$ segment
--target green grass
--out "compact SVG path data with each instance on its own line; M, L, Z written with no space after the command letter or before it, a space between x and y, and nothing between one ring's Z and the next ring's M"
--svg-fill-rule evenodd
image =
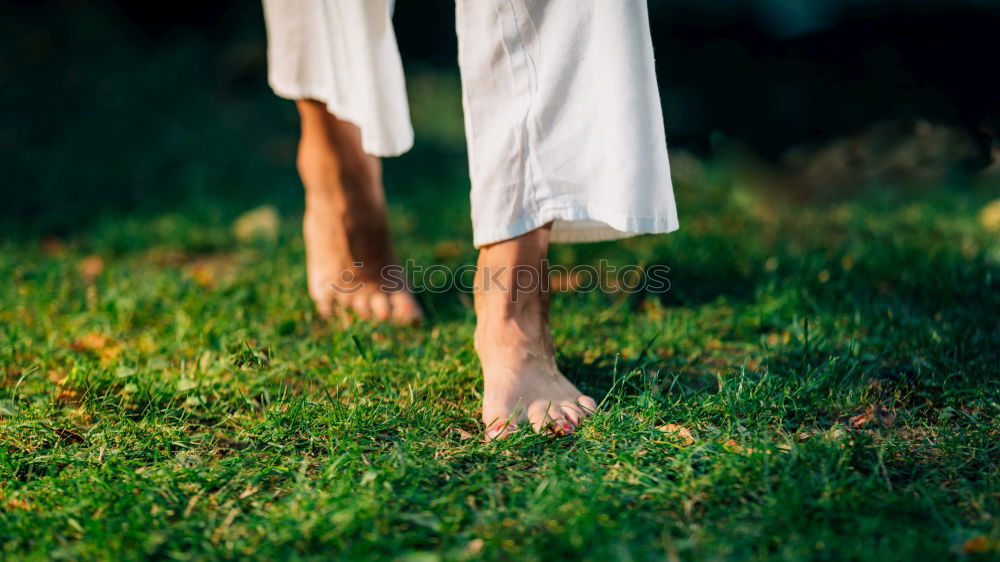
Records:
M98 117L131 110L85 85L77 97L92 108L60 129L35 131L14 173L19 185L39 187L7 210L0 247L0 416L0 547L5 558L333 558L561 560L760 559L987 559L1000 557L1000 327L1000 242L976 222L979 209L997 195L993 186L877 190L859 199L792 205L779 195L745 185L748 177L719 163L703 174L679 167L680 232L607 244L554 247L554 263L667 264L673 289L667 294L570 293L556 296L552 315L561 366L603 409L570 439L524 435L499 443L480 442L478 365L471 344L474 317L466 293L420 294L429 320L422 330L357 324L342 330L315 319L306 294L300 228L301 196L292 167L295 127L290 105L272 98L259 81L248 90L212 83L213 68L179 46L132 56L112 52L111 90L157 96L163 130L149 144L134 142L145 116L125 113L119 123ZM399 253L421 265L473 263L456 80L416 69L410 81L418 145L413 153L385 164ZM230 224L243 211L271 201L283 218L275 240L238 241ZM129 65L189 72L166 87L161 77L137 80ZM692 444L657 429L667 423L691 430ZM40 238L47 230L61 233L60 244ZM104 143L88 144L88 130L102 134Z
M109 222L46 253L33 241L6 242L0 264L6 279L0 316L3 372L0 432L0 534L7 557L278 557L554 559L750 558L889 559L961 557L969 550L996 557L999 538L998 420L997 240L976 225L977 192L932 192L902 204L894 197L792 208L726 182L679 188L684 225L680 233L610 244L555 247L556 263L667 263L674 289L667 295L567 294L555 298L554 323L560 363L571 378L603 401L603 411L570 439L522 436L502 443L480 443L478 365L470 343L474 319L467 294L422 294L431 318L423 330L361 324L338 330L314 319L304 288L303 253L295 216L287 216L277 241L237 242L226 226L185 220L183 215ZM395 215L402 253L422 263L463 264L474 259L464 220L446 224L427 207L418 218L401 207ZM656 429L667 422L689 428L696 440L689 446ZM86 255L100 255L106 267L89 282L78 268ZM868 410L875 415L859 428L851 421ZM463 184L457 180L445 192L460 199ZM421 234L424 222L446 231Z

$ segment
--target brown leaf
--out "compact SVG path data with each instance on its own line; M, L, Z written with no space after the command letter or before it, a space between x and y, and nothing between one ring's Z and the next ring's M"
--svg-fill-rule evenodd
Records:
M93 282L104 270L105 265L103 259L97 255L90 255L79 262L78 267L78 271L82 279L87 283Z
M455 433L461 441L466 441L473 438L474 435L466 431L461 428L452 426L448 426L445 430L446 433L451 432Z
M279 231L280 217L276 208L270 205L264 205L243 213L233 222L233 233L238 240L247 241L257 238L267 240L272 240L276 239Z
M743 454L749 451L741 446L738 442L733 439L729 439L723 444L725 448L733 452L739 453ZM748 452L752 452L752 448L750 451Z
M832 440L839 440L848 434L844 430L837 428L832 428L825 434L825 438Z
M25 500L18 498L11 498L6 501L6 508L12 510L32 510L33 508L29 502Z
M52 236L45 236L41 242L41 248L44 254L50 256L59 256L66 253L66 248L64 243L59 238Z
M9 366L0 370L0 374L2 374L2 382L3 386L14 386L21 378L23 374L23 370L17 367Z
M73 420L81 424L88 425L92 423L93 417L91 413L80 407L69 413L75 419Z
M62 385L67 381L67 376L63 369L52 369L47 372L47 376L49 381L57 385Z
M476 555L483 549L484 545L484 540L480 538L476 538L469 541L466 546L464 550L466 555Z
M90 332L74 340L71 344L71 348L76 351L98 351L109 345L110 338L102 334L94 332Z
M244 499L255 493L260 489L256 486L250 486L252 487L247 487L244 491L239 494L239 499Z
M962 553L967 554L984 553L990 550L990 541L984 536L980 535L966 540L961 547Z
M974 417L977 416L983 412L982 408L975 406L964 405L959 408L962 412Z
M215 528L212 534L212 539L213 544L218 544L221 539L228 530L237 516L241 513L239 508L233 508L228 514L221 524Z
M234 257L226 254L213 254L199 257L191 262L186 269L187 276L194 280L201 288L211 289L220 284L225 285L235 280L238 268Z
M60 438L60 441L64 441L68 443L85 443L85 437L75 431L67 428L56 428L52 431Z
M143 255L144 259L158 266L182 266L187 260L187 255L183 252L179 250L167 247L155 246L145 251Z
M194 263L189 270L192 278L198 285L204 288L210 288L214 286L215 282L215 270L209 265L205 263Z
M861 428L876 424L885 427L889 427L893 425L896 417L894 412L879 405L875 405L869 404L864 412L851 418L850 421L851 426L855 428Z
M80 402L78 394L75 390L69 389L62 389L56 394L55 401L58 403L75 406L79 404Z
M200 499L202 498L203 492L199 492L191 497L188 502L186 508L183 513L183 515L185 518L189 517L192 512Z
M871 408L870 408L863 413L852 417L850 421L852 427L858 428L866 426L872 422L874 416L873 415Z
M979 223L984 229L995 232L1000 231L1000 199L995 199L980 210L979 217Z
M686 446L694 444L695 440L690 430L682 426L675 424L665 424L657 428L659 431L669 435L682 444Z
M90 353L102 359L112 359L116 357L121 350L120 346L113 340L107 336L96 332L92 332L80 337L71 342L70 346L74 351Z
M435 258L441 260L452 260L461 257L463 250L463 245L461 242L453 240L445 240L439 242L435 245L433 250Z

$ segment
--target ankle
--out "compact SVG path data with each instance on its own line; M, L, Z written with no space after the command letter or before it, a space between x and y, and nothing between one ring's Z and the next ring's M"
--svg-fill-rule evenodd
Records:
M367 194L374 187L380 186L381 176L381 166L378 158L358 151L348 150L320 134L311 134L301 136L296 159L296 166L306 185L306 189L319 192L348 194L355 193Z
M510 347L533 348L548 337L547 322L539 303L511 303L493 294L491 298L483 296L478 297L476 306L477 320L474 336L474 346L479 351L500 347Z

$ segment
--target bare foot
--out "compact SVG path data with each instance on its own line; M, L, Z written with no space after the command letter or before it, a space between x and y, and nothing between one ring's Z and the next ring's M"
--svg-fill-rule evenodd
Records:
M338 305L361 317L404 324L418 323L422 315L420 308L407 286L392 245L388 225L379 158L363 153L358 127L329 115L325 105L315 101L299 100L297 104L301 117L302 131L298 157L298 168L306 191L306 208L303 224L306 252L309 293L322 317L331 317Z
M544 431L557 435L570 434L597 409L596 401L581 393L556 367L554 348L548 326L548 292L542 290L539 281L547 272L543 270L550 228L545 227L514 239L485 247L481 250L477 272L475 303L477 318L475 345L483 368L484 382L483 420L488 440L502 438L528 425L536 432Z

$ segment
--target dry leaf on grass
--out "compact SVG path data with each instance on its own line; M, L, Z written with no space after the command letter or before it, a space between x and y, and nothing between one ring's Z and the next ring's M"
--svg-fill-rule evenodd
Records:
M111 340L106 336L102 334L94 332L90 332L74 340L71 344L71 348L77 351L98 351L109 345Z
M990 540L986 537L981 535L969 539L964 542L961 547L961 552L964 554L968 554L985 553L991 549Z
M995 199L982 208L979 214L979 224L985 229L993 232L1000 231L1000 199Z
M113 359L119 354L121 350L120 346L109 337L99 333L91 332L72 341L69 347L75 351L90 353L102 359Z
M456 434L460 441L466 441L474 438L473 434L458 427L450 426L444 431L447 433L451 432Z
M751 447L745 447L733 439L728 439L723 445L724 448L732 452L745 455L752 455L757 453L761 453L767 455L772 454L772 450L767 448L763 449L758 449ZM773 448L781 453L787 453L791 451L791 445L787 444L777 444Z
M66 246L62 240L53 236L45 236L41 241L41 248L43 253L48 256L60 256L66 253Z
M747 454L753 451L752 449L746 449L733 439L729 439L722 445L728 450L738 453L743 454Z
M47 376L49 381L57 385L64 385L68 377L63 369L52 369L47 372Z
M93 421L93 415L82 407L79 407L70 412L70 416L78 423L84 425L90 425Z
M85 439L83 435L73 430L65 428L56 428L52 431L59 437L59 440L68 443L84 443Z
M848 434L842 429L834 427L825 431L809 429L800 431L796 435L797 441L802 442L815 437L819 437L823 439L837 441Z
M183 513L183 517L186 518L190 516L198 502L201 498L204 492L200 491L190 498L185 509ZM138 473L138 469L136 472Z
M461 242L453 240L444 240L435 244L433 251L435 258L441 260L449 260L458 259L463 254L463 245Z
M79 406L81 402L79 393L72 389L63 388L57 393L54 400L58 405Z
M458 428L457 432L460 440L463 441L469 440L473 438L474 436L470 433L464 430Z
M694 444L695 440L690 430L685 427L675 424L666 424L656 428L661 432L666 434L672 437L681 444L686 446Z
M274 206L264 205L241 214L233 223L233 234L239 241L248 241L256 238L268 240L273 240L277 238L279 229L280 217Z
M873 405L869 404L863 413L852 417L850 421L851 426L855 428L861 428L876 424L885 427L891 427L895 421L896 416L894 412L879 405Z
M241 512L239 508L233 508L228 514L221 524L214 529L211 540L213 544L218 544L236 518Z
M6 509L11 510L23 510L25 511L33 509L31 505L28 501L18 498L9 498L5 503Z
M79 273L84 282L91 283L104 271L105 264L103 259L97 255L90 255L80 261L77 267Z
M479 538L476 538L469 541L466 546L464 550L466 555L475 555L479 553L483 548L485 543L483 539Z
M211 289L220 284L224 285L232 282L236 277L238 267L232 255L221 254L202 256L192 261L185 269L185 273L202 288Z

